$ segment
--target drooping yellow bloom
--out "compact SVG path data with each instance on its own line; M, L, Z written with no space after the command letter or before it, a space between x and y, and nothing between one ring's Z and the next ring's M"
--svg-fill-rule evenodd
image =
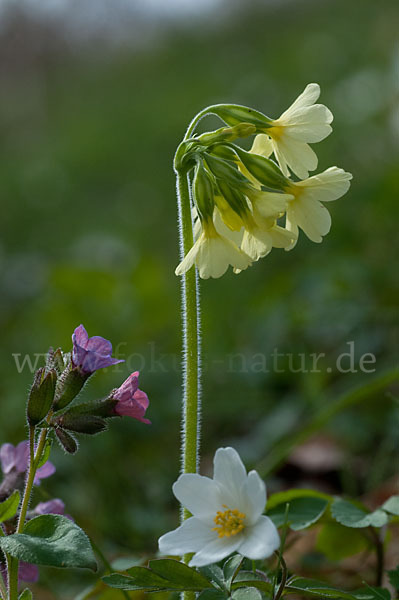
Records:
M267 133L259 134L254 141L250 152L268 157L274 152L281 169L285 176L289 177L289 169L301 179L308 178L309 172L317 168L318 160L315 153L308 144L321 141L331 133L332 129L330 125L333 119L331 111L324 105L315 103L320 94L320 88L317 83L308 84L303 92L287 110L277 119L271 122L271 127L267 129Z
M252 262L251 258L240 249L236 245L233 241L218 233L212 220L209 220L202 223L202 230L193 246L176 269L176 275L181 275L190 269L195 262L201 278L206 279L210 277L215 278L221 277L226 271L230 265L235 269L243 270L247 268Z
M352 174L336 167L332 167L319 174L298 182L290 182L287 190L295 198L289 202L286 214L286 228L294 235L294 241L287 249L294 248L298 234L298 228L302 229L309 239L317 243L322 242L322 237L329 232L331 225L331 218L329 212L322 203L338 199L348 191Z

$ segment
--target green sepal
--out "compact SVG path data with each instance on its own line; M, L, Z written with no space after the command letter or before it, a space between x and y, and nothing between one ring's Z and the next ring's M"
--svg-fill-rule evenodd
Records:
M56 392L56 398L54 404L54 411L58 411L64 408L70 404L80 392L88 378L90 376L82 372L77 366L73 368L63 372L58 381Z
M65 431L60 428L55 428L55 432L58 439L62 447L67 453L72 455L76 453L78 449L78 444L74 437Z
M234 126L240 123L248 123L254 125L260 132L272 126L272 120L270 119L262 113L251 108L244 106L232 104L219 104L211 107L209 112L216 115L224 121L227 125Z
M8 520L14 517L17 513L20 502L20 492L16 489L7 499L0 503L0 523Z
M60 515L46 515L38 516L27 522L22 533L13 534L0 539L0 546L3 551L20 560L33 564L67 568L85 568L97 571L97 563L89 539L82 529L67 517Z
M40 459L37 464L37 469L43 466L48 460L50 456L52 445L52 441L53 440L48 437L47 436L46 440Z
M107 424L104 419L98 416L89 414L71 414L68 412L55 419L51 422L56 428L60 426L62 430L69 430L78 433L82 433L92 435L105 431L107 428Z
M287 188L288 180L274 161L263 156L245 151L237 145L232 146L243 164L249 172L259 183L272 189L283 190Z
M201 163L198 163L196 167L193 182L193 197L201 220L205 220L212 219L215 204L214 197L214 186L210 176Z
M50 410L53 403L57 380L57 372L53 369L46 372L46 368L40 368L35 375L33 384L30 391L27 407L27 415L28 421L31 426L34 426L41 422L47 415Z
M214 156L211 154L205 153L204 158L210 170L216 178L223 180L234 186L240 185L241 186L246 186L250 183L245 176L241 173L233 162L225 159Z
M33 598L32 592L27 588L18 596L18 600L32 600Z
M239 138L244 138L256 133L256 127L252 123L240 123L232 127L224 127L214 131L205 133L195 138L202 146L207 147L217 143L232 142Z

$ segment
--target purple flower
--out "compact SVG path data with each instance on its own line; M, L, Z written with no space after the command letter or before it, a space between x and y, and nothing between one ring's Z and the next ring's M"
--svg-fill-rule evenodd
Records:
M18 582L24 581L28 583L36 583L39 578L39 571L37 566L29 563L23 562L19 562L18 577ZM7 573L5 565L0 565L0 572L5 582L7 581Z
M65 504L60 498L56 498L48 501L42 502L38 504L33 510L34 515L43 515L48 514L63 515L69 519L73 521L74 520L69 514L65 514Z
M22 441L15 448L12 444L8 443L3 444L0 449L0 461L3 474L6 475L14 469L16 473L24 473L27 471L29 463L29 445L28 441ZM54 465L48 460L44 465L37 470L34 481L35 485L40 485L40 480L51 476L56 470Z
M88 337L88 333L82 324L76 328L72 336L73 345L72 356L72 362L74 367L79 367L84 374L89 375L99 369L107 367L125 361L117 359L111 357L112 351L112 344L107 340L99 336Z
M144 423L148 424L152 423L147 419L144 416L149 404L149 400L146 394L142 390L138 389L138 382L139 372L132 373L118 389L113 392L112 396L114 400L117 400L114 410L115 414L122 416L130 416Z

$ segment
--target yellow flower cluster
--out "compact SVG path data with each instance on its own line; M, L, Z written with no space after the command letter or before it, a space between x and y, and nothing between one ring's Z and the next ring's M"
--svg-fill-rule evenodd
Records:
M320 242L331 228L331 217L323 203L337 199L348 191L352 175L340 168L332 167L317 175L309 177L309 171L317 169L317 156L308 144L321 141L332 131L330 124L333 118L328 108L321 104L315 104L321 91L317 84L309 84L298 98L276 121L245 107L218 105L213 111L232 127L195 138L187 145L194 168L194 176L192 185L194 244L176 269L176 275L182 275L195 264L202 278L221 277L231 264L235 273L239 273L256 261L270 253L273 247L289 250L296 245L300 228L312 242ZM249 152L234 144L234 131L239 127L257 135ZM299 179L290 179L290 171ZM269 159L273 153L276 161Z

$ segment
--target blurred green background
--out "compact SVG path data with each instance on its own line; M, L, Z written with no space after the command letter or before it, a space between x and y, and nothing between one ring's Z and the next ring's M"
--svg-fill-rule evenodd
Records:
M399 194L399 46L397 40L399 6L395 0L378 3L372 0L177 2L167 6L156 2L71 2L5 2L0 8L0 196L1 200L0 279L1 292L0 441L17 443L26 436L23 419L26 394L32 377L27 364L19 375L17 366L24 356L45 352L50 345L70 350L72 330L82 322L91 335L101 335L112 341L116 354L127 359L126 364L97 374L84 391L86 399L103 396L135 369L141 370L140 385L149 394L151 427L128 419L113 421L107 434L82 440L78 460L56 448L52 456L58 473L40 487L37 498L61 497L76 520L110 559L123 555L154 553L158 536L176 525L178 509L170 488L179 471L179 449L181 377L179 371L180 333L179 282L173 272L179 258L172 157L190 119L207 104L231 102L252 106L276 119L311 81L321 84L321 100L334 112L334 134L316 146L320 171L335 164L353 173L353 184L348 195L330 205L334 227L320 246L302 236L294 252L273 251L271 255L243 273L201 283L203 331L203 397L202 472L208 474L216 447L234 444L249 466L263 465L277 444L290 445L293 434L343 393L358 385L365 386L394 366L397 349L397 206ZM326 422L310 447L283 453L283 464L268 477L270 491L298 484L358 495L387 484L394 475L399 419L396 400L381 388ZM40 598L70 598L95 578L76 572L71 575L42 569ZM274 352L293 355L294 370L300 369L299 354L325 353L318 373L293 373L286 356L275 370L270 355ZM335 358L349 350L353 341L356 372L339 372ZM359 357L372 352L376 361L367 374L359 369ZM219 126L211 117L201 128ZM318 462L318 468L309 468L309 455Z

